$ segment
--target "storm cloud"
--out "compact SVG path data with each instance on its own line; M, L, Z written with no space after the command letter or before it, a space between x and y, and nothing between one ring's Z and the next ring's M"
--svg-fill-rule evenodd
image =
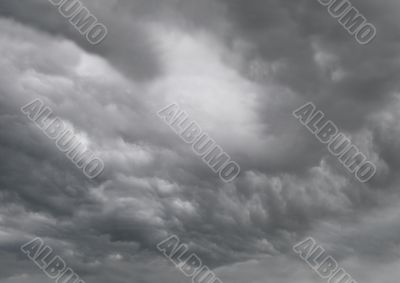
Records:
M392 0L382 2L354 0L350 2L377 28L377 36L368 45L360 45L317 0L83 0L82 4L107 27L108 34L100 44L91 45L48 0L5 0L0 2L0 126L0 283L47 282L48 278L20 251L20 245L39 236L60 255L85 282L183 283L190 281L157 251L156 244L174 233L225 283L254 282L322 282L292 251L292 246L307 236L315 237L358 282L394 282L399 276L399 188L400 150L400 84L400 2ZM378 168L373 179L363 184L345 169L313 135L292 116L292 112L311 100ZM241 173L233 182L225 183L157 116L157 112L175 102L240 165ZM92 180L88 178L19 109L35 99L43 100L105 164L104 173ZM254 74L254 65L261 66L261 77Z

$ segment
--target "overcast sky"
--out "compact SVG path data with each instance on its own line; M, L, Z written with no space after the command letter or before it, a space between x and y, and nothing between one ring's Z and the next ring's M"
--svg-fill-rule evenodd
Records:
M0 7L0 254L0 283L35 283L52 281L19 251L20 245L35 237L40 237L60 255L88 283L190 283L188 279L157 251L155 244L174 233L227 283L308 283L323 282L292 250L292 245L311 235L360 283L393 283L400 278L400 16L400 0L352 0L353 5L377 28L376 38L367 45L360 45L317 0L81 0L108 30L108 36L99 45L91 45L57 10L48 0L0 0ZM292 116L292 111L311 101L377 165L377 173L369 183L361 183L341 165L317 139ZM104 162L105 171L93 181L89 179L20 111L20 107L35 99L41 99L60 117L67 122ZM223 183L157 115L157 111L172 103L178 103L241 167L241 174L231 183Z

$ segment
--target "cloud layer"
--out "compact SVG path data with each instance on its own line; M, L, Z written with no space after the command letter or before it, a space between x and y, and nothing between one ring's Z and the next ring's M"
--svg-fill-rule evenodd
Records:
M47 0L8 1L0 2L0 153L2 157L0 182L0 283L42 282L49 279L18 250L21 244L37 236L53 247L86 282L188 282L186 278L158 253L155 245L170 234L176 234L225 282L321 282L293 253L291 247L306 236L314 236L360 282L392 282L399 277L399 178L397 173L400 167L399 88L400 61L399 52L400 4L395 0L383 2L354 0L352 4L377 28L377 37L369 45L361 46L340 25L318 1L245 0L89 0L81 2L108 28L107 38L99 45L91 46ZM367 184L360 184L290 113L308 101L313 101L377 166L377 175ZM76 168L38 128L23 115L19 108L35 99L43 99L105 163L105 170L97 179L90 180ZM233 183L225 184L157 116L157 111L172 103L178 103L241 167L241 174ZM254 73L255 64L263 69Z

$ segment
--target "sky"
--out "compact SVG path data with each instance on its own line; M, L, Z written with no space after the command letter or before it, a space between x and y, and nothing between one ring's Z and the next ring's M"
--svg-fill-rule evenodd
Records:
M309 283L324 282L291 248L307 236L316 239L358 283L390 283L400 278L400 124L400 1L351 0L352 4L377 28L376 37L366 45L359 44L317 0L83 0L79 1L107 28L108 34L100 44L93 45L63 17L49 0L1 0L0 5L0 204L0 283L25 283L54 282L20 251L20 246L37 236L53 248L85 282L185 283L190 281L156 249L156 244L174 233L225 283ZM377 167L376 175L369 181L361 184L291 113L308 102L313 102ZM38 98L49 106L104 163L104 171L93 180L85 176L19 108ZM241 166L240 174L233 182L225 183L157 115L160 110L173 103L177 104Z

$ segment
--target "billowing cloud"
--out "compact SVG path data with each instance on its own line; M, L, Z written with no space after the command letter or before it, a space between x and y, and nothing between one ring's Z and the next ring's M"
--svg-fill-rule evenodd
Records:
M0 2L0 153L2 157L0 182L0 283L43 282L47 278L19 249L20 245L35 237L40 237L50 246L87 282L189 282L187 278L156 250L156 243L174 233L225 282L320 282L315 273L292 252L292 246L304 237L313 236L360 282L393 282L398 276L398 210L399 126L399 40L396 34L400 25L398 1L351 1L377 29L377 37L369 45L360 46L318 1L254 0L147 0L81 1L109 29L106 39L94 47L46 0L10 1ZM292 111L311 100L377 166L377 175L368 183L359 183L319 141L292 116ZM224 183L157 115L157 111L175 102L241 166L241 173L234 182ZM36 99L41 99L105 164L104 172L93 180L88 179L19 108Z

